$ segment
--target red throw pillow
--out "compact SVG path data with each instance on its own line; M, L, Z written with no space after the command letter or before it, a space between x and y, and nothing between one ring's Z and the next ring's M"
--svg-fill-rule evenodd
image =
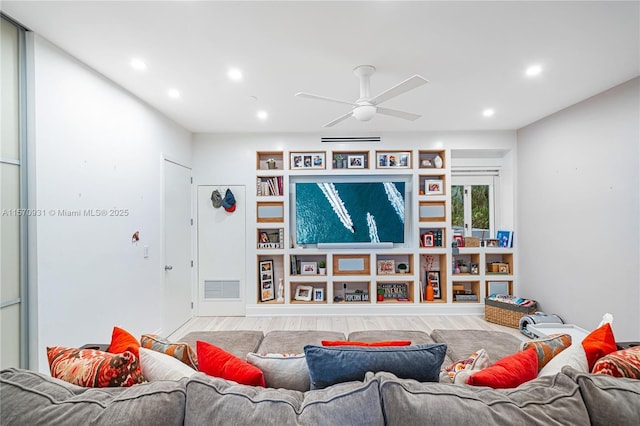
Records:
M525 382L536 378L538 371L538 359L536 350L531 348L505 357L497 361L491 366L475 373L468 378L467 384L477 386L486 386L498 389L503 388L514 388Z
M107 351L114 354L119 354L128 351L132 352L135 356L139 358L139 352L140 342L131 334L127 331L116 326L113 329L111 342Z
M327 346L325 347L334 346L358 346L371 347L394 346L407 346L411 345L411 341L402 340L398 341L391 341L369 342L347 341L337 340L339 341L332 341L322 340L321 342L322 346Z
M591 371L596 362L602 357L617 350L617 346L615 340L611 327L609 323L605 323L604 325L593 331L583 339L582 344L583 348L584 348L588 364L589 371Z
M241 384L265 387L265 379L262 371L256 367L244 361L232 354L214 345L200 341L196 341L196 351L198 359L198 370L208 375L234 381Z

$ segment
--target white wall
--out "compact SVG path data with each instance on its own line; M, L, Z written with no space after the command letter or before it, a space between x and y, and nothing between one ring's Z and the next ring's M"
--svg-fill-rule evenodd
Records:
M118 325L137 335L158 331L162 323L161 315L163 273L161 216L162 154L187 164L191 158L191 134L119 87L38 36L33 36L32 41L34 68L31 101L34 126L30 142L32 179L30 196L31 205L48 213L37 219L30 269L30 283L35 286L36 297L31 301L37 308L37 321L33 324L32 341L36 345L31 356L31 368L47 372L46 347L50 345L80 346L85 343L109 342L113 326ZM129 209L126 217L65 217L58 214L58 210L110 209ZM134 231L140 231L141 241L132 245L131 238ZM143 258L143 245L149 245L149 259Z
M640 79L636 78L528 126L518 131L517 194L517 225L516 239L519 249L519 277L522 296L538 299L542 311L559 314L567 323L573 323L587 329L593 329L606 311L614 315L614 333L618 341L637 340L640 336L640 251L640 209L639 160L640 130Z

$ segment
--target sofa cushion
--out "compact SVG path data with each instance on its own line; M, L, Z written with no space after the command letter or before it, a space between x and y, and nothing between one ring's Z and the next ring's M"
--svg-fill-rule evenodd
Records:
M113 354L92 349L84 349L68 348L60 346L47 347L47 354L51 376L80 386L91 387L126 387L146 381L139 366L139 359L132 353L128 351L120 354Z
M195 344L192 346L185 342L177 342L173 343L160 336L151 334L146 334L141 336L141 347L149 349L169 355L188 365L192 368L197 370L198 366L197 356L194 350Z
M387 371L404 378L413 378L420 381L439 381L439 373L446 351L446 345L440 344L428 344L396 347L359 347L353 346L331 347L324 347L309 345L304 348L310 375L311 389L319 389L338 383L350 381L363 380L367 372Z
M463 359L480 348L485 348L490 359L497 360L514 353L519 350L519 346L522 340L510 334L498 331L476 330L450 330L434 329L431 334L432 339L438 343L445 343L447 346L447 354L452 361Z
M474 373L490 366L490 360L485 349L479 349L464 360L460 360L453 363L444 368L444 370L452 383L459 384L466 384L468 378Z
M607 354L596 362L592 370L592 373L597 374L604 374L616 377L624 377L636 379L640 379L640 346L636 346L630 348L621 350Z
M173 357L163 353L144 348L139 348L140 359L140 363L143 375L148 381L169 380L178 380L184 377L189 377L197 372L197 371Z
M264 374L256 367L228 352L214 345L205 342L197 341L196 346L199 362L199 371L203 372L209 375L222 378L244 384L256 386L265 386Z
M605 323L585 337L582 341L582 345L585 351L588 364L588 371L591 371L596 361L609 353L616 351L617 347L610 323Z
M379 373L375 376L381 378L380 390L386 424L392 426L432 425L439 426L485 424L498 425L544 425L548 424L565 425L589 425L589 417L577 384L568 377L561 374L551 377L539 378L524 384L514 389L496 389L433 383L420 383L413 380L399 379L388 373Z
M557 355L573 344L572 343L572 337L568 334L560 334L554 335L545 338L533 340L528 342L522 342L520 349L525 350L533 347L536 351L538 359L538 371L541 371L543 367Z
M328 347L333 346L353 346L376 347L399 346L407 346L411 345L411 340L383 341L368 342L352 341L346 341L342 340L334 341L322 340L321 342L322 346Z
M509 355L497 361L488 368L476 372L468 378L467 384L477 386L486 386L494 388L514 388L521 384L536 378L538 371L538 360L536 351L533 347L532 348Z
M300 391L304 392L310 389L309 371L307 365L305 354L264 354L248 353L246 360L248 363L257 367L263 372L266 386L272 388L280 388Z
M588 365L586 355L583 346L579 343L573 343L570 347L563 351L548 362L538 374L538 377L554 375L562 371L563 367L568 366L579 371L588 372Z
M303 353L305 345L316 345L320 346L322 340L346 340L345 335L339 332L318 330L296 331L279 330L266 333L258 349L252 352L263 353Z
M186 394L186 380L148 383L126 388L104 388L98 389L81 387L32 371L17 369L8 369L0 372L0 424L5 425L129 425L157 425L162 418L162 425L182 425L184 420L184 410Z
M351 332L348 336L348 341L373 342L395 340L409 340L413 345L424 344L428 344L437 343L426 332L414 330L366 330L360 331Z
M196 345L196 341L201 341L212 344L244 360L249 352L258 352L258 348L264 336L262 331L248 330L222 330L220 331L207 331L191 332L181 338L182 341L188 344L195 349ZM270 352L285 352L278 349ZM301 354L302 350L296 352ZM263 350L259 352L265 353Z
M613 377L606 375L584 373L569 367L565 367L561 370L579 384L580 391L590 416L591 424L595 426L622 425L636 425L640 416L640 380Z
M378 388L380 382L370 374L364 382L352 382L339 384L326 389L309 391L304 393L292 390L264 388L238 385L219 379L196 373L187 383L187 401L185 413L185 425L189 426L234 424L241 425L271 425L275 426L300 425L333 425L337 426L352 425L384 425Z

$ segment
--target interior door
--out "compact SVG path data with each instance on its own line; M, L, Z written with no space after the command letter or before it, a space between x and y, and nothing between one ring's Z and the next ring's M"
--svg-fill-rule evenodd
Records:
M246 277L246 221L245 186L238 185L222 186L205 185L198 187L197 197L198 225L198 316L244 316L246 311L245 293ZM224 198L226 189L231 189L236 201L236 210L228 213L223 207L214 208L211 199L211 193L217 189Z
M171 161L164 159L164 270L163 325L162 330L164 335L168 335L190 319L192 315L192 239L191 190L191 169Z

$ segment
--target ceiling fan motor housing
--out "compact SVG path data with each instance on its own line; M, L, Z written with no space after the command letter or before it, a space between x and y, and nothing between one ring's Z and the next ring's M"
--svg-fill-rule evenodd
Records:
M376 113L377 109L374 105L368 104L363 104L358 106L353 109L353 115L357 120L362 121L367 121L371 120Z

